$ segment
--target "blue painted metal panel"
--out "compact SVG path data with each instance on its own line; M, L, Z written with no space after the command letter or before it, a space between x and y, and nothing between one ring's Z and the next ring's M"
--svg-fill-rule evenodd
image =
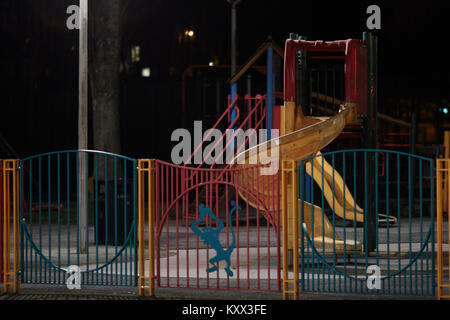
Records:
M136 161L131 158L104 152L84 150L72 150L61 152L54 152L29 157L20 161L21 267L21 280L25 283L33 283L65 285L68 277L67 271L70 266L75 264L80 268L81 285L137 286L136 201L137 197L136 180ZM80 244L80 222L81 215L79 203L79 160L81 156L86 162L86 195L89 204L84 215L88 229L86 236L86 250L82 252Z
M434 183L425 177L425 171L433 181L434 160L411 154L393 151L372 149L362 150L358 149L331 152L302 159L298 168L300 228L300 279L301 289L305 292L321 292L353 294L431 296L435 294L434 225ZM375 238L375 249L370 252L364 249L368 244L367 219L359 221L350 217L362 214L368 206L367 199L367 163L373 155L375 162L375 193L377 218ZM308 175L304 169L305 163L313 161L322 163L322 173L317 168L311 172L311 179L322 192L320 198L312 194L307 198L305 181ZM307 201L321 208L321 218L307 217L304 209ZM379 288L371 288L368 284L374 279L368 271L371 266L379 267ZM323 220L328 220L332 230L327 232ZM332 170L324 171L326 160ZM306 221L312 221L312 226L308 230ZM322 223L321 228L314 228L315 223ZM325 199L330 191L333 199ZM417 175L412 174L413 166L417 171ZM344 208L339 214L338 205ZM382 214L388 215L389 219L385 219ZM313 179L318 175L321 179ZM396 218L396 224L391 222Z

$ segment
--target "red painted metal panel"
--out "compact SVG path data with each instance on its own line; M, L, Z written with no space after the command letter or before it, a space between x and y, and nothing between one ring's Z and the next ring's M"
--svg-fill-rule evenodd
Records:
M367 115L367 103L368 81L368 58L367 47L363 41L354 41L350 43L348 52L346 57L345 90L345 101L356 103L357 113L363 115Z
M279 291L281 278L280 221L279 201L280 183L279 175L267 176L260 181L255 195L255 189L248 187L250 179L258 173L254 170L261 170L260 166L251 166L243 168L219 169L201 169L178 166L160 161L155 161L156 211L156 282L158 287L167 288L183 288L237 290ZM229 250L230 265L226 259L217 261L216 257ZM200 231L211 236L216 235L215 242L199 235ZM262 200L260 194L273 194L272 200ZM209 214L204 214L206 207ZM249 203L242 199L250 199Z
M281 126L281 106L274 106L273 109L273 119L272 128L280 130Z

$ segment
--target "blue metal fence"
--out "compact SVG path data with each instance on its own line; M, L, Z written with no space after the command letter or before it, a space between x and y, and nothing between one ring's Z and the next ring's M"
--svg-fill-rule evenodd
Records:
M435 294L434 227L435 176L434 160L414 155L392 151L376 150L350 150L326 153L303 159L297 169L299 177L300 221L300 287L303 292L355 293L395 295L411 295L430 296Z
M109 153L93 151L65 151L38 155L20 160L20 171L21 269L21 279L23 283L37 283L66 285L69 266L78 266L82 285L137 286L136 218L136 160Z

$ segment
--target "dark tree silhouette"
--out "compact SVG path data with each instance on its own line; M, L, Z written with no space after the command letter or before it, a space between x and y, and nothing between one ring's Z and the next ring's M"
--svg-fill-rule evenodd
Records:
M121 0L96 0L91 2L90 6L92 14L90 16L93 22L91 25L90 39L90 63L89 72L91 93L92 97L93 135L93 145L94 149L116 153L120 153L120 126L119 103L119 82L121 39Z

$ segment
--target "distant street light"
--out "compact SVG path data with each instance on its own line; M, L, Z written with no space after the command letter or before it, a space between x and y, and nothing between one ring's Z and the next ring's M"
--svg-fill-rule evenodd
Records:
M185 35L189 37L193 37L195 34L194 30L186 30L185 33Z
M147 78L149 78L151 75L151 69L148 67L144 68L143 68L141 72L142 77Z

